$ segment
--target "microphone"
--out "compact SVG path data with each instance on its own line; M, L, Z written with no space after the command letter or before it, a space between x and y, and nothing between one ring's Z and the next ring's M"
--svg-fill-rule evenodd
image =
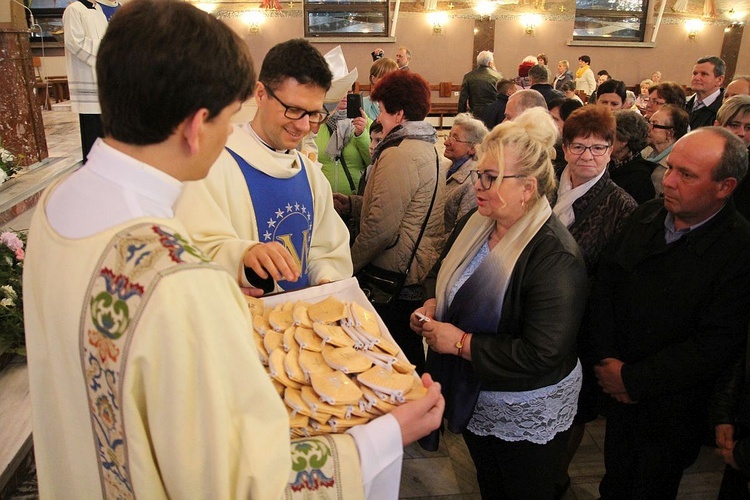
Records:
M33 32L38 29L41 35L42 29L40 25L36 24L33 13L30 8L21 2L17 0L11 0L12 2L17 4L21 6L28 11L30 18L30 24L29 29Z

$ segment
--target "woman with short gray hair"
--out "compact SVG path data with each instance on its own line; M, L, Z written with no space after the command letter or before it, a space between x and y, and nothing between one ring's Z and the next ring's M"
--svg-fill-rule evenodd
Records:
M474 118L468 113L463 113L456 116L454 123L445 142L445 149L444 156L453 162L446 173L446 186L445 209L444 213L446 235L450 234L458 220L476 206L476 198L471 177L471 172L474 168L479 146L489 131L483 122Z

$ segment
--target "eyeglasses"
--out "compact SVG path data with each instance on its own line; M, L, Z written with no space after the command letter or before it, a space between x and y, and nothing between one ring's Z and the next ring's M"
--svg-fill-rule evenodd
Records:
M329 115L328 111L322 110L308 111L304 109L288 105L281 101L271 89L268 85L264 84L265 89L269 95L281 104L285 108L284 115L285 117L293 120L299 120L309 115L309 123L314 124L318 124L324 122Z
M458 139L455 135L452 134L447 137L446 136L445 143L449 140L453 142L468 144L473 144L473 142L471 141L467 141Z
M522 175L505 175L501 177L490 174L488 171L471 170L470 172L475 183L478 177L481 186L483 190L487 190L491 188L494 183L500 178L504 179L509 178L524 178L528 176Z
M647 100L649 104L652 104L658 106L662 106L666 104L666 101L661 99L655 99L657 98L652 99L650 98L646 98L646 102Z
M647 120L649 127L657 129L665 130L669 130L675 128L672 126L668 126L655 123L649 120Z
M572 143L566 148L572 153L579 156L584 154L586 150L589 150L593 156L603 156L609 149L612 146L608 144L597 144L590 146L586 146L582 144L578 143Z

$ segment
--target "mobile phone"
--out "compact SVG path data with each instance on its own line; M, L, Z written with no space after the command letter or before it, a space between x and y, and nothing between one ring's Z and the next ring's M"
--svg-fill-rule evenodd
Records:
M361 94L357 93L347 94L347 118L357 118L361 116L362 98Z

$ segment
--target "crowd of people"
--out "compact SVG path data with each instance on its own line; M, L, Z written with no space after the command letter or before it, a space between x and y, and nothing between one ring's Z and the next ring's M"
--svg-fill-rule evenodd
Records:
M24 292L37 468L41 495L78 498L100 490L104 496L235 497L271 498L336 494L341 498L396 498L404 445L416 442L436 450L442 426L463 436L473 460L483 498L559 499L570 483L567 470L588 421L606 415L604 499L675 498L684 469L693 463L709 429L727 466L722 494L747 493L750 459L746 344L750 310L750 187L747 180L750 121L750 80L740 76L724 89L725 64L719 57L704 57L693 65L690 100L682 87L653 73L630 98L625 84L600 70L598 82L588 56L580 56L575 72L562 60L554 73L545 54L524 58L516 78L504 79L486 50L462 83L459 111L439 153L437 130L426 121L431 102L429 82L409 68L411 50L400 46L393 60L376 48L369 74L371 91L363 102L349 107L352 75L334 52L324 56L305 40L288 40L269 50L257 75L245 44L223 23L181 1L133 0L113 17L99 46L96 66L104 137L93 144L85 166L51 187L42 197L29 236ZM243 297L296 290L363 274L398 278L391 297L374 307L422 378L427 395L346 433L290 441L288 416L263 369L250 334L253 322ZM231 126L230 118L253 95L258 108L252 122Z

